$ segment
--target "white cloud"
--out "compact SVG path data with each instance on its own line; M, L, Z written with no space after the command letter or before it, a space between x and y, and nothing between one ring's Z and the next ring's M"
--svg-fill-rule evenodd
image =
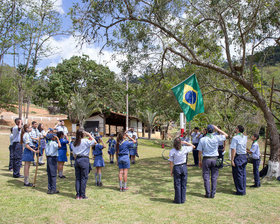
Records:
M53 1L53 9L58 12L58 13L63 14L65 13L62 6L63 5L63 1L62 3L63 0L51 0L52 3ZM38 5L41 4L42 0L31 0L31 2L38 4Z
M121 69L117 65L117 61L122 59L124 57L117 55L115 60L113 57L114 53L104 49L100 55L100 48L89 45L83 45L82 47L78 46L78 41L72 36L68 36L70 37L65 37L58 40L54 39L55 38L50 39L49 43L49 47L53 48L54 53L43 59L39 65L39 71L48 66L55 66L63 60L71 58L73 56L80 56L84 54L89 56L93 60L97 62L95 63L101 64L105 66L108 66L110 70L115 72L117 74L121 74Z

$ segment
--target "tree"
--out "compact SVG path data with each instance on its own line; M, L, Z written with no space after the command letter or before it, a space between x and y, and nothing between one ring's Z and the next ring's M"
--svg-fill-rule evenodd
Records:
M147 110L143 113L141 113L140 117L141 117L143 122L144 122L147 127L149 131L148 134L148 138L151 139L152 129L153 131L155 120L156 122L157 112L152 112L151 110Z
M186 63L206 68L217 73L222 77L227 77L232 83L232 88L215 88L215 90L230 93L260 108L264 115L271 137L270 141L271 151L269 166L276 164L275 175L280 175L280 144L279 135L272 112L269 108L265 98L255 86L255 79L252 60L247 61L248 55L254 56L255 52L270 41L280 42L280 5L279 1L252 0L248 1L227 0L218 0L206 1L200 0L186 1L182 0L172 1L162 0L152 1L131 1L127 0L111 1L100 0L92 1L86 0L83 6L75 5L72 11L72 17L75 27L81 32L81 36L86 40L100 40L100 36L107 38L105 44L113 46L117 49L122 49L131 38L136 39L138 44L135 44L135 58L147 60L159 55L157 63L163 67L165 61L178 63L182 60ZM226 66L219 60L223 48L226 56ZM233 46L236 50L236 56L230 51ZM113 37L108 34L113 33Z

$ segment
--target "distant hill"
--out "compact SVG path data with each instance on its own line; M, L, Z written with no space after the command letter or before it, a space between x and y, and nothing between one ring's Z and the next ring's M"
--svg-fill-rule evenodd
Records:
M254 55L254 61L257 65L264 66L273 66L279 63L280 63L280 46L269 46L262 51L258 52Z

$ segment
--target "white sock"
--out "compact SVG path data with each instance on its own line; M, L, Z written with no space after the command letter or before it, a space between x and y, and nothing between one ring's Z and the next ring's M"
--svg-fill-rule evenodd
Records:
M24 184L27 184L25 185L29 184L29 176L24 176Z
M63 171L59 171L59 176L62 177L63 173Z

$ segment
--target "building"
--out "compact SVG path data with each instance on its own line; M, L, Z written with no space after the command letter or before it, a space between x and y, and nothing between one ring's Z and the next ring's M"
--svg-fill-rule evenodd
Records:
M92 132L97 128L98 128L101 135L108 135L112 134L116 135L118 132L123 131L126 129L126 115L124 114L111 111L104 113L102 113L98 112L94 113L87 119L85 121L84 127L86 131L91 132ZM133 116L129 116L129 123L128 127L130 128L134 128L134 131L138 133L138 137L143 137L144 135L143 123L141 122L139 118Z

